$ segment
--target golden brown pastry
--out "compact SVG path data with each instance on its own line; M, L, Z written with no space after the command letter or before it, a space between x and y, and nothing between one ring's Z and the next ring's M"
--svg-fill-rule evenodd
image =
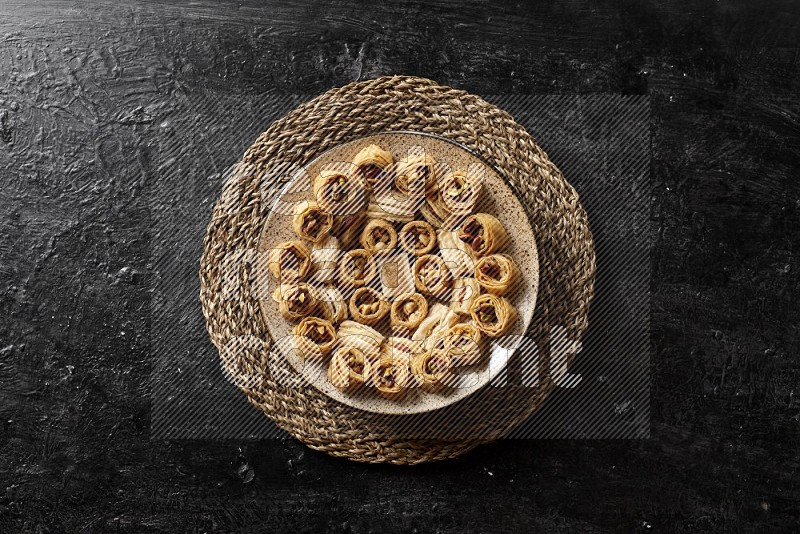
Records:
M284 242L277 245L270 251L268 260L270 273L279 281L295 281L302 280L309 273L311 266L310 252L306 246L301 240Z
M381 251L392 250L396 248L398 238L397 233L393 225L389 222L383 219L370 219L367 223L361 233L360 242L363 248L373 253Z
M421 343L404 337L394 336L389 336L381 346L381 357L386 358L405 357L409 359L424 350Z
M414 275L415 285L418 291L427 295L431 295L442 299L452 286L452 276L443 259L437 255L427 254L416 259L414 266Z
M452 359L446 350L438 349L417 353L411 360L410 364L412 374L419 385L423 388L430 391L436 391L447 385L450 385L452 380L452 370L453 364Z
M415 292L415 288L413 272L410 260L406 254L399 251L397 253L381 255L375 258L378 269L382 292L386 299L390 300L402 294Z
M467 244L474 255L479 258L496 252L506 244L508 237L505 229L498 219L491 215L486 213L477 213L468 217L460 230L458 235L460 240Z
M347 320L342 322L338 331L338 337L341 343L355 346L362 350L369 359L374 360L380 356L380 348L385 339L383 335L372 327L351 320Z
M503 295L509 291L516 284L520 277L520 273L519 269L511 257L505 254L493 254L480 258L477 262L475 268L475 279L487 292L497 295Z
M372 190L381 189L388 187L393 179L392 170L394 160L391 153L374 144L371 144L360 151L353 160L353 163L359 170L364 177L367 187Z
M387 356L382 355L372 366L371 377L371 382L378 392L385 397L392 399L396 399L404 394L409 386L410 370L409 358L403 355Z
M318 305L318 301L315 295L312 287L305 283L294 283L282 284L273 291L272 297L274 301L278 302L281 315L287 320L292 321L298 320L313 315Z
M397 191L410 198L424 198L425 195L434 191L437 185L437 164L434 158L424 152L410 155L396 164L394 170L394 186Z
M469 275L470 277L474 271L475 263L466 244L459 239L456 232L444 231L440 230L437 234L437 238L440 254L453 275L454 279Z
M333 225L333 216L328 212L322 210L316 202L305 200L296 204L293 209L293 214L292 218L293 228L298 237L305 239L314 243L318 243L326 238Z
M468 215L473 211L482 189L482 172L474 167L467 171L457 171L445 174L442 178L436 191L426 196L426 202L421 209L422 215L435 227L450 230L461 224Z
M356 213L338 216L334 216L334 224L331 233L337 237L342 247L345 248L350 247L360 232L366 217L365 212L361 211Z
M337 264L341 251L338 239L332 235L326 235L322 240L311 244L310 254L312 266L309 282L315 285L319 286L330 283L337 268Z
M428 313L428 305L427 301L423 295L416 293L407 293L396 298L391 306L390 315L391 328L415 330L426 317Z
M403 226L398 235L401 247L407 252L416 256L421 256L432 251L436 243L436 233L433 227L425 221L411 221Z
M483 358L483 336L481 331L472 323L457 323L448 330L445 336L445 348L448 354L452 359L454 366L470 366L480 363Z
M390 305L377 290L370 287L359 287L350 298L349 305L350 314L353 320L365 325L373 325L377 323L386 316L390 309Z
M414 220L416 214L419 208L424 202L424 198L409 198L393 189L385 189L375 190L369 200L366 213L369 218L380 218L394 222L399 222L406 223Z
M307 358L311 357L318 358L330 354L333 348L337 338L337 333L332 323L326 320L315 317L306 317L291 330L294 335L293 342L301 358Z
M372 366L369 359L361 348L348 344L342 344L334 352L329 365L327 374L329 382L338 389L344 391L351 391L359 388L365 384L370 378L372 370Z
M501 297L491 294L482 294L472 301L470 309L472 320L477 328L490 337L496 337L506 333L510 330L517 318L517 310L505 297Z
M323 167L313 181L313 193L319 208L334 215L339 216L355 214L363 210L367 200L365 185L357 169L351 164L345 164L338 162Z
M335 286L322 286L315 289L316 296L319 302L318 308L321 316L325 319L333 324L337 324L348 319L348 305L342 293Z
M443 344L442 339L449 328L458 322L459 318L458 314L454 313L446 306L437 302L430 306L427 317L423 320L417 328L412 336L412 340L423 342L426 349L436 346L438 342Z
M354 249L344 253L339 262L338 274L340 283L345 287L354 288L363 286L374 278L376 274L376 264L370 253L366 250L362 249Z
M459 278L454 280L452 288L450 303L450 309L457 313L469 316L471 303L480 293L480 287L477 281L473 278Z

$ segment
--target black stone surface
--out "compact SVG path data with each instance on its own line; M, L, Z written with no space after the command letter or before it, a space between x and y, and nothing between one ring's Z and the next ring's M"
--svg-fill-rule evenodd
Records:
M182 6L153 1L128 2L50 1L0 4L0 500L0 532L136 532L292 530L317 532L554 530L559 531L793 531L800 521L800 388L798 279L800 236L800 6L789 1L667 3L615 1L488 5L452 1L306 5L284 2L266 4L201 1ZM652 439L639 441L501 441L456 460L417 468L357 465L313 452L293 441L150 442L150 314L153 236L149 195L162 158L158 136L184 136L190 146L222 140L240 153L270 118L253 108L251 124L209 124L202 119L210 108L236 105L238 94L315 94L344 82L392 73L418 74L481 94L602 92L650 95L652 124ZM168 168L193 180L221 172L231 161L217 161L208 168ZM201 218L206 214L182 213L176 193L174 217ZM219 188L211 178L192 187ZM188 105L196 114L176 113Z

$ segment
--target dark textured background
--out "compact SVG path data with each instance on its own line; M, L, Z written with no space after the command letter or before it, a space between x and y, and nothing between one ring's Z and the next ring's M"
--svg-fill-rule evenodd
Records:
M800 7L794 2L563 2L532 7L511 3L492 8L456 1L302 5L195 2L185 9L145 0L121 8L113 2L47 1L28 5L3 1L0 11L0 532L119 531L128 532L266 530L288 525L306 531L547 529L569 531L792 530L800 521L800 458L798 250L800 238ZM640 441L501 441L451 462L408 469L357 465L312 452L293 441L198 443L149 441L150 313L153 235L148 193L161 172L183 173L192 187L217 188L215 177L230 161L178 166L151 140L183 135L193 147L225 139L243 150L252 140L238 124L207 124L208 110L236 105L239 94L313 94L354 79L399 72L422 75L481 94L606 92L650 95L652 124L652 233L652 439ZM204 218L207 214L183 212L177 190L173 217ZM260 109L251 109L252 121L268 121ZM175 113L189 105L196 114Z

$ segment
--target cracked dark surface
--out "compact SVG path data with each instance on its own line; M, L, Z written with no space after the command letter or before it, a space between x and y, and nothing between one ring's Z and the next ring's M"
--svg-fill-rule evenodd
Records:
M792 2L693 2L688 5L623 2L563 3L530 8L520 4L494 8L456 1L369 3L358 6L194 2L187 8L150 0L128 3L51 1L0 6L0 398L0 532L149 532L267 530L288 526L300 531L513 530L790 531L800 523L800 365L798 288L800 228L800 9ZM648 93L652 100L653 439L631 442L504 441L483 447L455 461L409 469L354 464L313 452L292 440L211 443L150 441L149 359L151 248L149 192L162 172L183 172L199 181L196 187L219 188L206 178L224 170L268 123L258 108L236 111L252 121L209 123L204 119L236 107L241 95L314 94L349 81L393 73L417 74L478 93ZM218 161L201 151L203 144L222 140L231 147L231 161ZM159 139L184 137L188 154L161 153ZM175 216L206 219L208 214L182 214L179 194L157 202L175 208Z

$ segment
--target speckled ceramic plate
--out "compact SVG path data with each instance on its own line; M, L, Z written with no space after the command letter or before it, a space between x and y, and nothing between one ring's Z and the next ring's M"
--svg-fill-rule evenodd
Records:
M485 171L484 190L475 211L491 213L503 223L509 235L509 242L502 251L512 256L520 268L521 280L515 291L507 296L520 313L511 331L499 341L493 340L485 346L489 354L484 366L459 369L454 387L432 393L415 387L400 399L383 399L373 388L365 387L355 392L341 392L327 381L327 361L304 361L297 356L288 340L293 324L286 321L279 313L277 304L270 298L260 300L261 313L275 344L271 357L285 357L306 382L332 398L356 409L387 414L410 414L432 411L459 401L485 386L503 370L510 352L517 348L531 320L536 302L539 266L535 238L527 213L511 186L480 158L455 142L439 136L409 132L393 132L369 136L345 143L323 153L294 175L279 197L265 224L258 248L264 253L283 241L298 239L292 228L291 206L300 200L313 198L311 183L319 168L328 163L350 161L365 145L376 144L391 152L396 160L421 147L438 161L448 164L453 170L466 169L473 165L481 165ZM387 327L378 328L385 336L392 335Z

